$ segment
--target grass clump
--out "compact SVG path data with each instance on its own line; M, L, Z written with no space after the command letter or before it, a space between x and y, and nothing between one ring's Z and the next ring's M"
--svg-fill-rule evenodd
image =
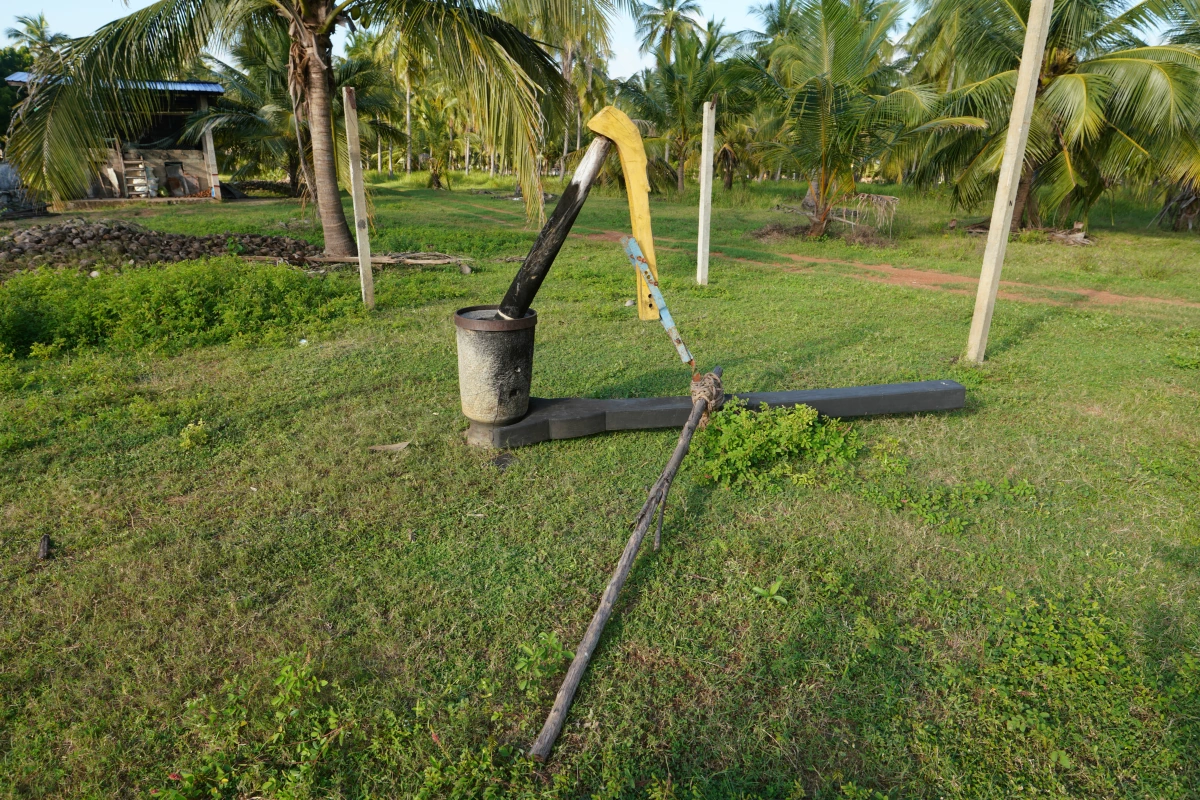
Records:
M851 426L838 420L820 417L816 409L803 405L770 409L764 402L759 411L751 411L743 401L733 401L712 417L697 443L697 453L701 460L704 479L726 488L762 489L783 475L801 483L810 480L816 467L841 465L855 459L861 448L858 436ZM792 465L802 460L814 466L809 471L797 473Z
M352 315L360 311L355 283L339 276L314 277L288 267L245 262L234 258L221 258L91 278L76 273L41 270L15 276L0 286L0 346L18 357L33 355L47 356L84 347L149 348L173 353L188 347L235 341L258 342L280 337L297 325Z

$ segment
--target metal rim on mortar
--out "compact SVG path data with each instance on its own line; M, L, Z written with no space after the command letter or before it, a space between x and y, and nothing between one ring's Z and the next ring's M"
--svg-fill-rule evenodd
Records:
M480 305L462 308L456 311L454 315L455 326L468 330L495 332L516 331L534 327L537 322L537 315L533 309L529 309L522 319L505 319L501 318L483 319L476 319L464 316L468 312L483 311L498 311L499 305Z

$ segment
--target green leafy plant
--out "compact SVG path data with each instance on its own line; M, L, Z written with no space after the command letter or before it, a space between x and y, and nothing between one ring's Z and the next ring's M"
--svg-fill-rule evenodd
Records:
M698 439L696 450L701 461L704 479L728 488L763 488L779 477L790 477L798 483L810 482L816 469L840 466L854 459L861 449L858 436L851 426L838 420L820 417L816 410L803 405L770 409L764 403L758 411L751 411L743 402L735 401L728 404L713 417ZM797 473L791 463L803 460L812 466L808 472Z
M180 438L180 448L186 450L202 447L208 443L210 439L210 433L202 419L195 422L190 423L181 431Z
M766 588L754 586L751 590L762 599L786 605L789 601L779 593L783 582L783 579L778 579Z
M568 661L574 658L574 653L564 648L554 633L541 632L538 636L537 642L533 644L521 644L515 668L519 676L518 687L531 699L536 699L539 693L539 683L541 679L554 673L564 661Z
M231 341L254 342L279 338L298 325L355 315L361 311L354 282L334 276L314 277L287 267L222 258L199 262L183 262L155 269L135 270L103 281L72 273L43 270L17 275L0 284L0 346L20 357L52 358L78 348L108 346L131 348L150 346L172 353L184 348Z
M245 251L244 245L236 238L230 235L226 240L226 252L233 257L241 254Z

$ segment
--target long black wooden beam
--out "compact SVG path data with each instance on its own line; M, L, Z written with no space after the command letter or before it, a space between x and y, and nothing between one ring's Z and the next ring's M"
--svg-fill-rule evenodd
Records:
M504 426L488 427L473 423L468 435L472 441L498 448L515 448L549 440L569 439L609 431L679 427L685 423L692 408L690 396L656 398L604 399L573 398L553 399L531 398L529 414L519 422ZM727 396L740 398L756 409L764 402L770 407L809 405L824 415L837 418L957 410L965 406L965 387L951 379L830 389L745 393Z
M597 136L586 151L571 180L537 238L500 304L499 313L503 318L520 319L524 317L570 231L609 152L613 141L603 136Z

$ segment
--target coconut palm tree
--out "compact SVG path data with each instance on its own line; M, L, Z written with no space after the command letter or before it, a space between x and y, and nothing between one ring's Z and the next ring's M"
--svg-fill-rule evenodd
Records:
M656 50L660 53L665 54L668 61L673 57L675 41L686 33L692 32L697 28L696 17L701 14L701 8L697 0L653 0L639 4L635 13L636 25L636 34L641 40L640 52L645 55Z
M287 71L290 45L286 27L280 19L242 30L230 50L234 65L206 55L207 71L199 71L196 76L223 84L226 92L207 109L191 116L183 137L195 143L206 129L212 131L217 150L225 155L223 166L238 180L284 170L292 195L299 196L302 178L310 194L308 148L290 102ZM333 116L339 163L346 158L344 143L344 117L340 102L342 86L355 86L361 119L360 134L376 140L399 141L399 134L382 117L391 107L395 91L388 70L373 60L370 46L348 47L349 58L335 59L333 72L334 92Z
M888 37L903 12L902 2L861 0L803 0L795 11L790 31L770 44L768 65L744 58L741 71L761 100L775 107L786 122L779 141L760 145L761 152L776 165L797 170L809 179L809 201L812 205L810 236L823 236L835 205L856 194L856 176L873 163L898 155L903 147L928 131L981 127L986 123L977 118L940 116L939 94L929 85L897 86L899 74L886 55L892 50Z
M758 35L757 45L765 46L777 39L794 33L802 0L770 0L760 5L751 7L750 12L761 19L763 29Z
M617 99L644 128L650 144L660 146L668 160L673 160L677 191L684 191L687 159L700 143L704 102L716 98L722 115L727 118L747 109L746 93L728 79L728 62L718 61L717 56L724 46L724 40L718 35L703 42L693 30L674 38L674 57L669 59L664 51L656 50L656 66L617 84Z
M412 48L428 54L446 74L453 75L459 95L474 111L480 128L511 146L518 161L530 213L540 216L542 192L536 168L541 130L539 94L560 101L564 91L556 64L536 42L506 21L477 7L472 0L159 0L69 45L66 68L56 75L42 74L32 85L9 146L19 170L33 186L61 196L85 186L93 166L86 161L91 151L102 150L107 128L134 129L149 118L161 100L145 88L146 81L187 75L207 46L231 39L242 28L282 16L287 24L290 41L289 88L295 109L307 123L312 149L314 183L327 253L343 255L355 250L340 199L334 144L332 35L338 25L378 25L385 31L402 31Z
M1153 46L1146 44L1141 32L1151 30L1176 3L1151 0L1130 6L1117 0L1060 0L1055 3L1014 212L1013 227L1041 225L1041 209L1050 209L1064 220L1073 215L1086 220L1087 211L1117 182L1147 186L1155 181L1178 182L1200 175L1200 151L1195 133L1200 111L1200 51L1194 45L1174 42ZM915 77L936 82L949 92L950 113L979 116L989 121L987 128L932 133L909 174L916 182L931 185L946 179L952 183L955 203L970 209L992 196L1004 146L1029 7L1028 0L934 0L909 33L907 48L919 56Z
M17 47L26 47L35 60L43 59L55 55L71 40L66 34L50 32L49 24L43 12L35 16L27 15L20 15L15 18L19 27L6 29L5 34L9 40L15 42Z

